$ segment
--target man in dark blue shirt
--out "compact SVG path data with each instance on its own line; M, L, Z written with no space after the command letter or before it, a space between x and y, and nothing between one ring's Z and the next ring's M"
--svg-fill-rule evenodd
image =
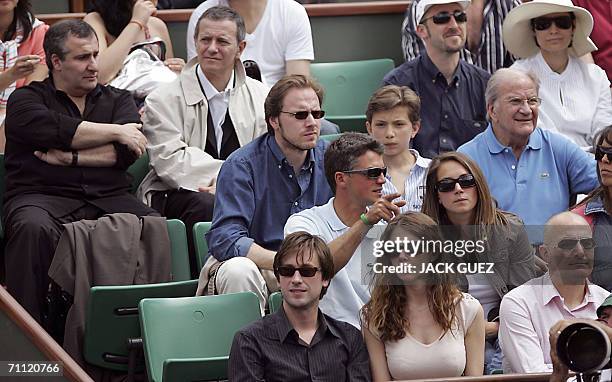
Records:
M302 210L326 203L332 195L323 168L324 142L319 141L322 96L321 86L302 75L290 75L283 78L272 87L265 102L265 116L268 127L268 132L230 155L221 167L218 177L212 227L207 235L210 257L201 272L198 294L228 293L249 290L258 294L263 312L269 290L279 289L271 269L275 253L283 238L283 228L289 216Z
M413 60L407 62L388 73L383 80L384 84L392 84L411 87L421 97L421 130L413 141L413 147L424 156L431 158L442 152L455 150L462 144L470 140L486 128L486 107L484 92L490 75L483 70L460 59L460 52L464 47L466 39L466 25L467 17L465 11L471 1L421 0L416 7L417 33L425 45L426 53Z

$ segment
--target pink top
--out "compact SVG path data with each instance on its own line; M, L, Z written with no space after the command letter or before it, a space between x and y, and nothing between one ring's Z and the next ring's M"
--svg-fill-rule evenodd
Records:
M28 55L37 55L41 57L40 65L46 65L45 60L45 55L43 47L43 42L46 32L49 28L49 25L45 24L42 24L37 27L33 29L29 36L27 40L23 41L19 46L17 51L19 56ZM16 81L16 88L23 87L26 79L27 78L23 77Z
M546 372L552 371L552 363L550 357L549 330L558 320L576 318L597 319L596 309L610 293L606 290L596 285L588 283L588 289L583 302L573 309L569 309L564 303L556 288L553 284L548 273L542 276L534 279L514 289L504 296L501 303L500 313L499 341L504 355L503 366L505 373L523 373Z

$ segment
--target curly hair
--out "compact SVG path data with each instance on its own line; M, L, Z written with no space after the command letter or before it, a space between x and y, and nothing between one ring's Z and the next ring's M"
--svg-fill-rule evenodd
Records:
M362 315L365 326L370 329L379 332L381 341L396 341L404 338L410 327L410 323L406 317L405 312L410 303L405 287L395 274L389 273L376 273L373 281L374 285L370 300L362 309ZM457 317L456 312L456 305L463 297L456 285L456 279L449 273L433 273L426 276L427 294L430 310L435 320L443 329L444 333L452 329ZM391 220L380 238L381 241L392 241L396 238L413 237L429 240L442 240L437 225L431 218L420 212L410 212L398 216ZM426 255L433 256L432 263L451 261L453 260L443 253L431 252ZM391 265L391 258L399 254L392 251L383 254L378 260L384 265Z
M123 30L128 24L131 18L134 5L134 0L92 0L92 11L99 13L104 23L104 25L109 34L115 37L119 36Z
M15 38L16 29L17 25L17 21L19 21L23 28L23 41L27 40L32 30L34 17L31 8L30 0L19 0L14 11L14 16L12 22L5 33L2 37L2 41L7 41L11 40Z

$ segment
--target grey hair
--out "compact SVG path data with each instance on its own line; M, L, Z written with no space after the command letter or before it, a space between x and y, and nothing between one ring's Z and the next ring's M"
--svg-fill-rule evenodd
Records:
M504 83L517 80L517 78L523 77L531 80L536 88L536 92L539 93L540 82L536 74L531 71L523 71L511 68L500 68L489 79L485 92L485 98L487 107L495 102L499 97L499 89Z
M229 7L223 6L214 6L205 11L199 18L196 24L193 38L196 39L199 33L200 22L204 19L207 19L215 21L222 21L227 20L232 21L236 24L237 32L237 36L236 34L238 44L239 43L245 40L246 34L246 29L244 21L242 17L233 9Z

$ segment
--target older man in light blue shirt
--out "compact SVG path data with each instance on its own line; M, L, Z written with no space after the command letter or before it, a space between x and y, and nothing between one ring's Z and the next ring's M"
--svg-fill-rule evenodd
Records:
M598 186L595 160L592 156L580 149L577 145L560 135L536 127L540 100L538 96L539 83L536 77L531 74L512 69L500 69L489 80L485 95L490 123L485 131L463 145L457 150L466 154L476 161L481 168L499 208L519 215L527 225L542 225L553 215L568 209L571 194L587 193Z

